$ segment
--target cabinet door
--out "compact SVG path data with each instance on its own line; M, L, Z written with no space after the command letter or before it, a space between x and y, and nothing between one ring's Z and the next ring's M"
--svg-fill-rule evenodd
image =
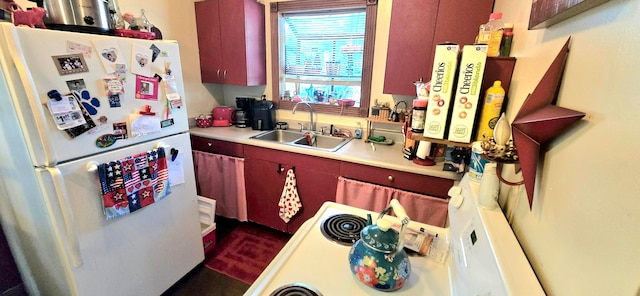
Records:
M293 233L307 220L317 212L325 201L335 201L338 174L340 169L340 162L335 160L251 146L245 146L245 181L246 185L249 220L280 230ZM290 168L294 169L298 193L302 204L302 209L287 223L281 220L278 214L279 209L278 204L285 182L287 172Z
M457 0L440 1L436 0L405 0L393 2L389 38L387 60L383 93L412 96L416 95L415 86L411 83L421 78L426 82L431 80L431 74L435 49L435 45L447 42L452 42L461 45L473 44L480 25L487 22L493 6L494 0L479 0L475 1Z
M286 232L293 233L307 220L313 216L320 208L325 201L335 201L337 182L337 171L334 173L326 173L313 168L301 167L296 167L295 169L298 192L302 203L302 209L289 221Z
M221 43L219 9L219 1L210 0L208 1L195 2L195 10L199 51L201 75L201 81L204 83L222 83L221 77L222 66Z
M196 11L196 19L200 56L202 82L209 83L228 84L248 86L262 85L266 84L266 55L264 6L254 0L208 0L195 3Z
M257 85L266 84L266 60L265 23L264 5L261 4L254 0L220 0L220 16L223 60L222 77L224 84L243 85Z
M476 0L472 1L464 0L447 0L440 2L438 9L438 15L433 42L436 44L447 42L452 42L463 46L475 43L475 38L478 33L480 25L487 22L492 11L494 0ZM435 46L431 50L432 58L435 51Z
M425 82L430 80L433 58L432 49L434 45L433 41L436 25L439 0L404 0L400 1L393 1L390 26L383 93L412 96L416 96L416 89L412 82L417 81L422 78Z
M287 225L278 215L279 210L278 203L281 195L285 180L286 174L278 171L279 168L278 163L249 157L245 157L245 183L247 196L248 220L285 232L287 231Z

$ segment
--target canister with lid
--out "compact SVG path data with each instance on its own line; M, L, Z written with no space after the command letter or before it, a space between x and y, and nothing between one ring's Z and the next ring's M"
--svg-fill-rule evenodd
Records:
M412 115L411 128L412 132L421 133L424 131L426 116L426 112L428 100L415 99L413 102Z

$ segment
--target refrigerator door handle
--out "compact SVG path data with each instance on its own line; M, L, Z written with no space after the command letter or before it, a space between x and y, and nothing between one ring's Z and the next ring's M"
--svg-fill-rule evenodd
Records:
M12 81L9 87L12 94L16 93L16 85L21 85L27 97L27 101L33 114L33 118L29 119L19 115L20 121L31 120L35 121L38 127L45 127L43 120L45 117L45 111L37 90L35 81L28 69L26 59L23 53L24 51L20 43L15 40L19 40L15 27L3 26L6 36L10 36L14 38L5 38L5 42L9 52L14 62L15 69L18 73L20 81L15 81L8 77L6 78ZM52 165L56 163L52 151L52 146L50 137L44 128L37 128L35 131L44 147L43 151L44 155L36 155L35 158L44 157L44 160L34 160L39 163L46 163L46 165ZM27 142L34 141L33 139L26 138ZM27 144L33 145L31 142Z
M59 207L65 228L66 234L66 240L63 241L65 251L73 267L80 267L83 263L82 257L80 253L79 242L75 225L74 219L68 194L64 183L64 179L62 174L58 168L47 168L47 170L51 175L55 189Z

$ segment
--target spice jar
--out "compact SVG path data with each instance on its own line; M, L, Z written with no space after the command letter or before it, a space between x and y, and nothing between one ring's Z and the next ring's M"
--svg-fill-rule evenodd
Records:
M412 115L411 128L412 132L419 133L424 132L427 104L428 100L423 100L415 99L413 102Z

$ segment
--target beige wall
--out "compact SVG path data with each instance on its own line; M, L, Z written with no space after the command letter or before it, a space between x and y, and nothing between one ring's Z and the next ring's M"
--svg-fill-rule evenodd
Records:
M640 197L640 171L637 167L640 163L640 115L640 101L637 93L640 45L639 35L640 0L614 0L546 29L527 31L531 1L496 0L495 10L504 12L503 19L515 23L515 34L512 55L518 58L509 95L508 118L512 120L525 98L535 87L548 66L568 37L573 39L557 105L588 113L584 120L551 144L539 169L533 210L529 210L524 187L503 187L501 203L543 286L549 295L640 295L640 231ZM233 105L233 97L243 95L259 96L265 89L261 87L247 88L200 84L193 1L144 1L120 0L121 10L135 12L145 7L147 17L163 31L165 39L177 39L180 44L189 116L193 117L221 104ZM394 101L392 96L382 94L382 90L391 4L391 0L380 0L376 39L372 97L383 102ZM318 121L351 126L361 120L320 114ZM305 121L307 112L278 112L278 118ZM18 0L23 7L32 6L32 2Z
M163 39L170 39L177 40L180 45L182 68L184 78L185 94L189 117L194 117L203 113L209 113L214 106L222 105L224 101L222 87L218 85L202 84L200 80L199 59L196 27L193 1L139 0L118 0L119 5L122 12L130 12L136 15L140 15L140 9L145 9L145 14L151 23L155 25L162 31Z
M587 113L584 120L551 144L538 171L533 210L529 210L524 187L515 188L501 200L514 229L545 289L551 295L640 295L640 197L640 174L637 167L640 163L640 115L640 101L637 93L640 44L639 36L640 0L614 0L546 29L527 31L531 1L497 0L494 11L504 11L503 19L515 22L514 44L512 54L518 58L509 95L508 118L512 120L526 97L535 87L546 69L567 39L571 35L570 50L557 105Z

